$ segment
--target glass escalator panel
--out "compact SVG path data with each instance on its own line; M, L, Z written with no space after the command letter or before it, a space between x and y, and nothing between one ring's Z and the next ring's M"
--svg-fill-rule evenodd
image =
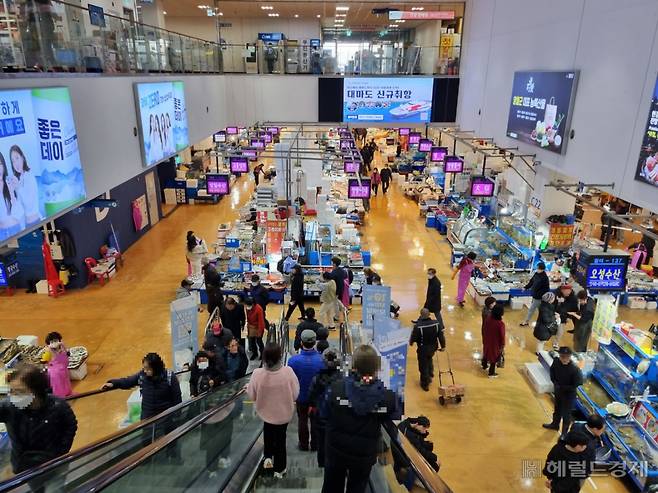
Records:
M135 424L123 431L91 444L74 450L71 454L16 476L0 484L0 493L11 491L36 491L40 488L59 492L72 491L116 464L154 442L188 421L195 418L209 409L231 398L248 382L249 375L244 378L220 387L215 391L184 403L158 417ZM109 394L121 394L119 390L107 393L82 398L90 403L96 402L97 406L102 406L102 399ZM98 407L98 415L103 416L102 408Z

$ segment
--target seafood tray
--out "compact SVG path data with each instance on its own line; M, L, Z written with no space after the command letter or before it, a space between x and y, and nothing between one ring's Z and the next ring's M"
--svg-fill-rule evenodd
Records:
M624 444L640 462L645 462L649 470L654 470L658 469L658 449L651 439L644 433L639 425L632 421L626 421L613 425L615 433L623 440Z

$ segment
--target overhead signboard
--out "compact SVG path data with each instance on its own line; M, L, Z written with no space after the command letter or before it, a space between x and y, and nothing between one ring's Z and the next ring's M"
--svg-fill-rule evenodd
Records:
M511 100L508 117L507 136L546 150L557 153L565 153L578 75L577 71L550 71L546 72L534 71L515 72Z
M652 185L658 187L658 79L654 88L648 119L643 138L642 145L639 157L635 179Z
M629 258L628 254L618 251L617 252L611 251L605 252L593 250L582 250L579 257L574 277L581 286L593 291L621 291L625 290L626 284L626 276Z
M451 20L455 19L455 11L450 11L446 10L444 11L389 11L389 20Z

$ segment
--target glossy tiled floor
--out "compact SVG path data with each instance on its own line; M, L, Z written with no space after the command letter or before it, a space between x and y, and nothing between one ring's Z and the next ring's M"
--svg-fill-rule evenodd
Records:
M506 316L509 339L506 368L500 371L500 378L492 381L485 377L472 356L479 348L480 317L479 308L469 301L464 309L450 307L457 288L449 273L449 246L436 231L426 229L418 214L417 204L405 199L394 186L388 196L374 198L363 235L373 254L374 267L393 290L393 297L401 306L401 319L406 325L417 316L418 307L423 303L426 286L425 269L431 266L437 268L444 285L444 312L449 350L457 380L467 385L467 396L460 405L438 406L436 388L426 394L418 385L415 353L411 351L408 366L406 410L410 415L425 414L432 419L431 437L442 462L441 475L456 492L545 492L542 478L524 477L524 463L530 468L545 457L557 435L540 428L550 415L551 402L544 397L534 394L519 370L523 363L534 359L534 354L522 346L526 337L532 342L530 331L517 326L522 313L510 311ZM185 274L184 241L186 230L193 229L211 243L218 223L232 220L253 189L245 177L234 188L231 197L218 205L181 207L153 228L151 232L125 253L126 265L106 287L93 286L81 291L73 291L58 299L20 293L12 298L0 297L0 325L3 337L34 333L41 339L52 329L62 332L68 345L85 345L90 351L90 375L74 387L79 392L97 388L108 378L136 371L144 353L157 350L170 362L169 305L176 286ZM84 444L115 431L125 412L126 392L117 391L77 402L73 407L81 425L75 445ZM617 480L597 478L582 491L627 491ZM628 311L632 320L643 326L650 318ZM351 316L359 316L356 308Z

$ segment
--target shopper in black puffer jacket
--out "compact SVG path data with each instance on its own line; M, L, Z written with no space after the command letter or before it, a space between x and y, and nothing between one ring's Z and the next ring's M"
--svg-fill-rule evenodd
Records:
M77 430L77 420L68 403L61 399L48 394L49 384L46 374L33 365L22 365L8 376L10 388L9 398L0 403L0 422L5 422L11 445L11 461L13 472L16 474L37 466L69 452Z
M326 338L325 336L325 332L320 329L324 329L323 325L315 319L315 312L314 308L310 307L305 310L305 318L297 325L293 345L294 349L298 352L301 348L301 335L304 330L311 330L316 333L316 339L320 340L322 339L327 340L329 334L327 329L325 329L326 333ZM322 352L326 347L321 348L323 349L317 348L318 352Z
M539 307L539 312L537 321L533 331L533 335L538 340L536 352L537 355L544 350L544 343L557 333L559 316L556 315L554 303L555 301L555 294L549 291L542 296L542 301Z
M303 318L305 314L304 299L304 274L302 268L298 263L292 267L291 275L290 294L290 303L287 312L285 316L285 320L288 321L296 308L298 308Z
M172 370L167 370L161 357L156 353L149 353L142 359L143 369L133 375L122 378L109 380L101 389L108 390L113 388L128 389L139 386L142 398L141 409L141 420L148 419L182 402L181 392L178 380Z

